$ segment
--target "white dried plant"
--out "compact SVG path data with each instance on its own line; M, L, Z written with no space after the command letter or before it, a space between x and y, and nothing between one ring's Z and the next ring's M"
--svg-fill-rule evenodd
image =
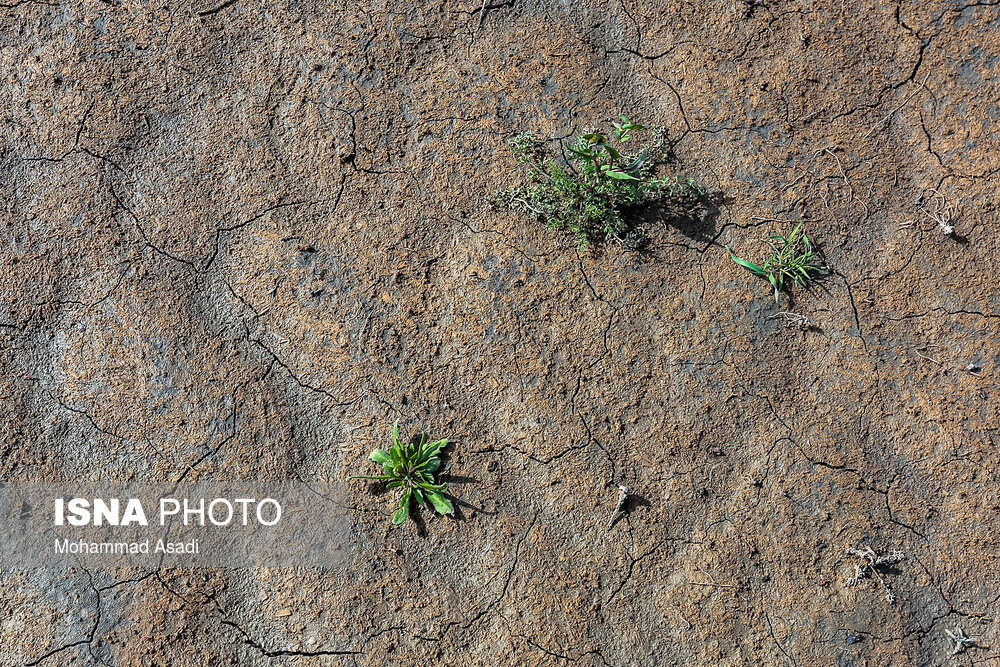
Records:
M866 546L862 549L847 547L846 552L856 558L854 575L847 580L847 586L855 586L862 580L872 576L878 581L885 592L887 602L892 604L896 599L881 570L886 566L897 564L906 558L905 553L899 550L883 553L876 552L871 546Z

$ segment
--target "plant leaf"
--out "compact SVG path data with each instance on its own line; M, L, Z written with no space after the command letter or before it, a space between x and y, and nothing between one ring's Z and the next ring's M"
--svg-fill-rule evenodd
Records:
M385 466L391 463L391 459L388 453L380 449L376 449L368 456L371 460L381 465Z
M403 467L403 455L400 446L394 446L388 451L391 461L389 467L394 470L399 469ZM391 470L387 470L387 472L391 472Z
M764 276L766 273L761 267L748 261L734 255L727 245L726 250L730 253L731 259L736 263L746 268L759 276Z
M393 524L402 524L408 517L410 509L411 490L407 489L402 495L400 499L400 507L394 515L392 521Z
M419 457L417 463L421 464L426 462L439 454L442 449L447 445L447 440L442 440L436 442L430 443L424 448Z
M634 172L641 168L644 165L648 158L648 153L644 151L638 155L630 164L625 167L625 171L630 172Z
M428 482L417 482L417 485L424 489L427 492L443 492L447 490L447 484L435 484Z
M454 508L451 502L439 493L435 492L427 492L426 495L437 511L442 514L454 514Z
M613 170L608 168L603 171L604 174L612 178L619 180L640 180L630 174L621 171Z
M603 145L604 150L608 152L612 157L615 161L621 160L621 155L616 149L609 145Z

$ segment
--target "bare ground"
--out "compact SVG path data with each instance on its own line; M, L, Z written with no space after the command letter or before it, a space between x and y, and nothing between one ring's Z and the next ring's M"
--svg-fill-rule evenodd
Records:
M3 282L0 292L0 471L6 480L111 479L232 478L343 477L366 467L366 452L385 443L392 421L448 439L459 516L390 527L391 502L355 481L350 562L340 571L3 571L2 664L209 665L883 665L1000 664L996 363L1000 361L997 218L1000 10L997 2L767 2L749 12L741 2L552 2L368 3L18 1L0 5L0 168ZM646 252L578 252L571 239L485 203L491 193L519 182L504 139L523 128L556 138L623 112L670 130L680 170L707 185L720 204L712 216L655 223ZM724 246L759 255L760 239L803 221L834 272L818 285L774 301L766 286L728 260ZM908 554L886 577L896 602L871 578L849 588L853 566L845 548L866 545ZM621 482L636 493L622 521L605 529ZM935 191L955 208L953 237L937 231ZM961 626L977 645L954 657L946 632ZM773 316L783 311L805 315L814 325L803 331Z

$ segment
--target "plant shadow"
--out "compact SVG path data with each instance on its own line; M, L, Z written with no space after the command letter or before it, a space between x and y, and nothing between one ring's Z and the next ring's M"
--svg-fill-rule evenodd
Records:
M664 227L675 229L688 238L699 243L710 244L714 242L717 235L717 223L722 207L729 203L724 194L717 191L703 194L697 198L683 197L670 198L659 203L650 213L655 215L655 220L661 221Z
M657 259L658 251L653 248L659 244L655 234L647 233L647 230L659 230L662 234L674 229L699 247L666 240L667 245L683 245L702 252L715 243L718 236L718 221L722 207L730 203L723 193L716 191L695 196L682 194L668 197L632 213L636 229L642 244L627 249L632 250L649 259Z

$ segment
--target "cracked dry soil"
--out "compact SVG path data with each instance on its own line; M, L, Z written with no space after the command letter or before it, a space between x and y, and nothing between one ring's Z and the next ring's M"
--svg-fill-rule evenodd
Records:
M5 665L1000 665L997 486L998 241L1000 2L965 2L676 2L334 2L17 0L0 5L0 166L3 284L0 288L0 470L5 480L231 478L343 477L365 467L368 450L385 444L393 420L456 442L450 457L460 515L390 527L391 503L354 483L349 561L339 570L2 571L0 662ZM680 168L723 198L716 214L688 222L655 221L646 252L577 252L572 240L484 203L491 193L519 182L504 139L522 128L555 138L621 113L669 128ZM724 245L754 258L767 234L786 231L802 219L833 271L819 286L774 300L767 286L728 260ZM890 606L872 576L849 588L854 563L844 549L866 545L908 554L886 578L898 600ZM957 206L954 236L941 234L932 218L935 190ZM622 519L606 530L620 483L636 494ZM977 643L955 657L946 631L960 626ZM814 326L803 331L774 316L782 310L807 316Z

